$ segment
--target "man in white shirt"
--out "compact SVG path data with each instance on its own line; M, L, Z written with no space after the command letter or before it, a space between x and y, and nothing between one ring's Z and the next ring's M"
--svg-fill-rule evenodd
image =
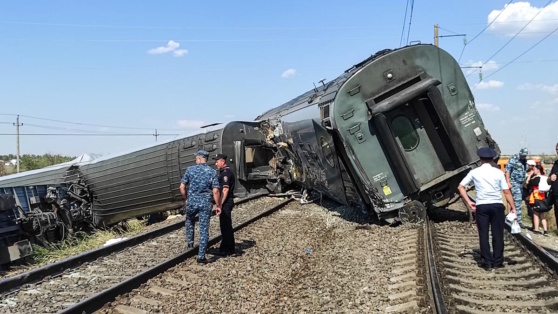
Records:
M471 210L476 212L476 218L480 244L481 258L481 266L487 270L497 267L503 267L503 253L504 249L503 232L505 220L505 208L502 199L502 190L511 212L516 213L516 210L511 192L504 175L500 169L492 167L491 163L497 155L493 148L483 147L476 152L480 158L481 166L469 172L461 182L458 187L459 194L465 201L467 205ZM466 187L473 181L476 193L476 203L471 200L466 192ZM489 237L489 227L491 228L492 234L492 244L493 254L490 250Z

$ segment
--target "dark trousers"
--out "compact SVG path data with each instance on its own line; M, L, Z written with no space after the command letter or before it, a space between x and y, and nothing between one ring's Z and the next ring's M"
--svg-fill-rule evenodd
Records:
M476 206L476 218L479 235L481 256L482 260L481 263L486 267L493 267L501 265L503 262L503 257L504 245L503 234L505 219L505 208L503 204L485 204ZM491 253L489 242L489 226L492 233L492 245L493 253Z
M222 211L219 218L222 237L219 251L225 253L230 254L235 253L235 244L234 233L232 225L232 211L234 206L234 202L226 202L222 207Z

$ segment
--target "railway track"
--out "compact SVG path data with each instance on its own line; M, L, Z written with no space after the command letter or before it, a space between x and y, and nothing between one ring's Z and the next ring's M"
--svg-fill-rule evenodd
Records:
M428 270L432 276L428 279L433 313L439 313L549 313L558 311L558 284L556 273L558 263L552 256L523 235L512 235L505 230L504 267L487 270L479 267L480 257L477 228L475 224L470 224L464 211L453 211L448 212L454 217L449 217L447 212L439 211L431 215L432 219L425 228L428 233L424 235L431 240L430 250L432 254L428 256L433 262Z
M358 313L383 312L390 296L409 288L408 284L392 291L387 291L394 254L398 254L393 247L383 244L382 240L402 239L401 230L408 238L400 244L410 248L412 259L420 264L415 244L421 241L418 226L395 228L373 225L345 218L338 218L334 210L328 210L315 204L301 206L293 202L284 208L236 233L237 243L241 241L244 253L239 257L219 259L208 265L198 266L193 257L167 271L142 282L138 289L123 289L117 298L103 307L98 313L199 313L303 313L344 311ZM425 300L410 295L396 299L413 302L412 313L423 312ZM412 283L417 291L423 292L423 280ZM401 268L415 267L405 263Z
M109 254L101 248L101 252L89 252L84 256L72 258L70 263L62 263L54 267L52 266L34 270L31 274L23 274L0 282L0 287L4 281L4 288L0 297L0 311L4 313L55 313L76 305L82 300L90 297L114 286L177 256L181 256L185 254L197 254L197 241L194 248L187 251L182 221L179 228L151 237L143 235L143 241L136 241L134 246L125 247L119 243L122 249L116 252ZM237 207L234 213L234 224L244 223L249 220L283 201L277 198L260 198L252 200ZM210 235L219 234L219 225L217 217L212 217L210 224ZM219 235L213 239L219 239Z
M469 223L467 214L459 203L451 208L432 211L428 222L422 225L393 228L361 224L335 218L325 209L310 209L294 204L279 211L281 200L273 199L275 203L262 204L260 199L251 201L250 209L239 207L234 212L237 232L237 247L243 252L239 256L225 259L216 258L208 265L197 265L195 261L196 249L186 251L183 230L168 233L172 243L180 243L179 253L166 254L161 248L173 245L153 245L152 240L135 247L134 251L145 252L151 259L138 256L122 252L101 258L37 283L24 285L18 291L0 296L0 311L6 313L51 312L74 313L146 313L217 312L230 311L285 312L342 311L401 313L549 313L558 311L558 282L555 275L558 268L555 258L525 237L507 234L505 238L505 267L487 271L479 267L478 238L476 226ZM217 234L218 225L212 220L211 234ZM220 241L218 236L210 239L210 246Z

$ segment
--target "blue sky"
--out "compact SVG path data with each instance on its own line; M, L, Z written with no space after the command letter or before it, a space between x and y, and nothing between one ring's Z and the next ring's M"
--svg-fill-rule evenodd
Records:
M346 69L381 49L396 48L409 41L433 43L433 25L438 22L441 35L465 34L468 42L464 49L464 37L444 37L439 39L440 46L452 54L464 66L482 66L483 81L479 83L478 69L465 69L479 109L488 128L505 153L514 153L525 144L535 153L552 152L558 139L557 123L558 119L558 31L543 39L558 27L558 1L512 2L501 12L510 1L415 1L409 30L409 6L404 30L406 1L306 1L151 1L15 1L3 3L0 12L0 144L0 154L16 153L15 121L19 113L22 134L66 133L145 134L130 136L56 136L24 135L20 137L20 154L57 153L75 156L85 152L105 154L117 152L155 142L154 131L165 134L188 133L204 124L234 120L252 120L261 113L285 102L312 88L320 79L333 80ZM507 45L505 44L528 23L525 29ZM505 65L532 47L532 49L510 64ZM173 136L161 136L158 140L168 140ZM496 16L497 20L481 33Z

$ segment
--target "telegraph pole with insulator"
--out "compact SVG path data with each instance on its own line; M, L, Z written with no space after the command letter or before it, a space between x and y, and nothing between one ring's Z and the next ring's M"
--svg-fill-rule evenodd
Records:
M16 134L17 152L16 160L17 166L16 165L17 173L19 173L20 169L20 153L19 134L19 127L24 125L19 123L19 115L17 115L16 121L17 122L12 125L16 126Z

